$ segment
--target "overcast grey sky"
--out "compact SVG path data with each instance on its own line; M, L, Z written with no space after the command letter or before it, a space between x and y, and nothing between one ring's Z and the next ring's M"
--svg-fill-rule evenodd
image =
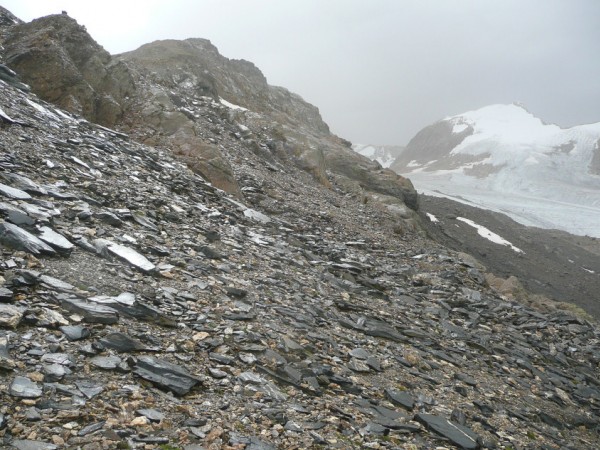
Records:
M252 61L262 70L270 84L284 86L318 107L333 132L356 143L405 144L423 127L441 118L495 103L520 102L543 120L565 126L600 121L600 0L169 0L112 0L92 1L70 0L0 0L0 4L25 21L65 10L81 24L85 25L92 36L111 53L120 53L157 39L199 37L210 39L226 57Z

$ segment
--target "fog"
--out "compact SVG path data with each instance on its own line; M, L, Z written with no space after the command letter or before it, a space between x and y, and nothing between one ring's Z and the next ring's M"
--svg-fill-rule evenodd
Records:
M86 27L92 36L111 53L121 53L157 39L199 37L210 39L225 57L250 60L259 67L271 84L284 86L318 107L333 132L356 143L405 144L423 127L441 118L495 103L520 102L543 120L565 126L600 121L600 2L596 0L368 0L173 0L166 2L157 0L84 2L75 0L5 0L1 4L25 21L64 10Z

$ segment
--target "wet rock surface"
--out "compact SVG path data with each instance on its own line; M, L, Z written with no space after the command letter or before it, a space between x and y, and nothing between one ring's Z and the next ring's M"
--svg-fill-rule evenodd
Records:
M244 199L226 194L186 167L166 148L152 147L61 110L12 85L0 82L0 107L16 122L0 124L0 172L5 185L30 196L0 195L1 225L10 235L2 241L0 267L0 441L2 448L201 448L212 449L331 448L501 448L598 449L600 416L600 331L596 324L563 311L541 311L509 299L488 286L481 272L468 257L410 232L398 233L398 218L386 209L350 194L332 177L327 188L298 167L266 161L261 153L236 144L238 137L221 138L231 124L217 114L224 107L209 97L199 101L219 132L206 128L206 137L229 146L232 165ZM40 251L33 236L53 251Z

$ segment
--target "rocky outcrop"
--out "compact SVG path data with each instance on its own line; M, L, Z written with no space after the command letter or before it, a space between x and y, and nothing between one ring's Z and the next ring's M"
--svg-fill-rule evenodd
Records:
M89 36L86 30L66 15L55 15L7 27L5 60L40 97L105 126L120 128L145 143L171 148L196 171L217 187L242 198L242 194L234 165L236 157L230 154L231 138L256 151L268 150L268 159L283 164L295 164L310 173L323 185L332 186L332 177L342 178L337 186L351 185L358 197L370 196L374 199L382 196L404 208L405 199L409 208L416 208L415 193L409 182L400 176L388 174L379 180L380 168L357 158L343 141L330 133L317 108L284 88L270 86L264 76L254 64L243 60L231 60L219 54L215 46L205 39L167 40L147 44L134 51L112 57ZM348 168L349 164L358 165L356 169Z
M438 168L447 168L454 167L467 162L464 158L458 161L450 157L451 150L461 143L465 138L473 134L473 128L468 126L463 130L459 132L453 132L454 125L448 121L440 121L426 127L420 131L410 140L405 149L396 159L389 168L399 173L409 172L411 162L415 162L422 165L430 162L434 162L428 165L424 170L435 170Z
M21 75L23 79L41 97L69 111L83 115L90 120L108 126L114 126L120 119L123 113L122 100L133 92L134 86L127 70L110 56L103 48L94 41L84 28L67 15L62 14L40 18L28 23L17 24L8 29L4 38L4 57L7 64Z

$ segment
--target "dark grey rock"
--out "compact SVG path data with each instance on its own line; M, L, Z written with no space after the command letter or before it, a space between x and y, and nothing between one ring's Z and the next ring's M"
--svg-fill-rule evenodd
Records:
M48 443L42 441L30 440L13 440L11 443L12 448L19 450L57 450L59 447L56 445Z
M119 319L119 315L116 310L107 306L79 299L71 298L73 299L66 299L61 302L61 306L65 309L71 312L82 316L85 322L94 323L110 324L117 323Z
M86 436L102 429L103 428L106 421L101 421L99 422L87 425L80 429L77 433L78 436Z
M26 192L19 189L8 186L4 184L0 183L0 194L11 199L22 200L28 200L32 197Z
M140 410L136 410L136 414L147 417L150 421L159 423L158 422L162 421L165 417L166 416L162 413L154 409L138 409Z
M66 336L68 340L73 341L81 340L90 337L91 333L89 328L78 325L70 326L72 325L68 325L59 327L60 331Z
M139 341L123 333L118 332L114 332L109 334L100 340L100 342L105 348L112 349L118 352L129 352L142 351L147 350L147 347L145 346Z
M23 398L39 398L42 394L42 390L36 383L32 381L28 378L21 376L16 376L13 380L9 388L9 392L11 396Z
M427 428L432 430L448 439L456 445L464 449L471 449L475 450L480 448L479 439L478 435L468 428L457 423L448 420L442 417L429 414L416 414L415 420L425 425Z
M45 226L39 228L39 239L43 241L49 245L53 248L58 252L62 254L70 254L74 247L72 243L62 235L49 227Z
M47 244L32 234L11 223L3 222L5 223L0 223L0 244L5 246L37 255L44 254L52 255L56 254L55 250Z
M414 398L410 394L406 392L393 389L386 389L385 392L386 397L395 405L399 406L409 411L413 409L414 405Z
M101 369L108 370L113 370L117 368L122 361L120 357L114 356L95 356L90 360L90 364Z
M89 399L93 398L105 390L102 385L92 382L94 381L82 380L75 383L75 384L79 390L83 395Z
M4 287L0 287L0 302L10 302L12 299L13 295L13 291L9 289Z
M11 210L13 211L9 211L6 219L11 223L15 225L20 226L30 227L36 224L35 219L31 217L24 212Z
M138 359L133 369L135 374L151 382L159 387L170 391L178 395L186 395L191 389L200 384L200 380L190 374L182 367L160 359L148 356L143 356Z
M229 435L229 444L234 446L245 445L244 450L276 450L276 447L256 437L252 436L247 437L236 432L230 432Z

